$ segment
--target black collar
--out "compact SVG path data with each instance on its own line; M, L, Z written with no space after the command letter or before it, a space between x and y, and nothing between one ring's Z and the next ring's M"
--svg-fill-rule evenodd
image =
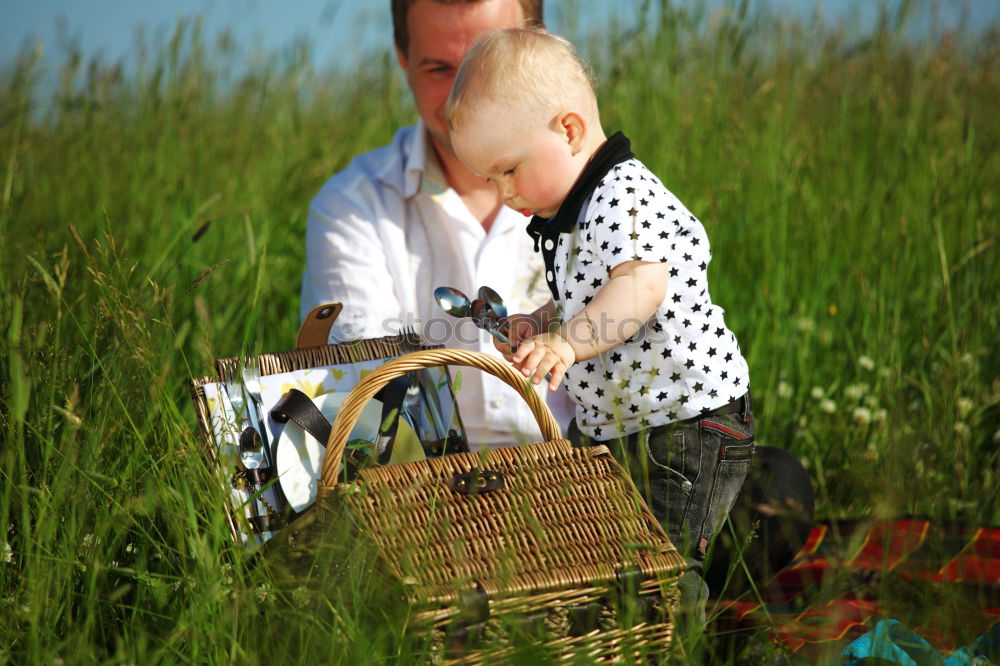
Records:
M612 135L594 155L583 171L554 217L550 218L533 217L527 228L527 232L534 240L537 252L540 238L554 238L560 233L570 233L576 226L580 210L588 200L605 174L615 165L635 157L630 149L630 140L620 131Z
M556 283L554 261L557 243L555 239L562 233L572 233L576 227L580 211L604 177L615 165L633 158L628 138L620 132L615 132L594 155L583 171L554 217L549 219L534 216L527 227L527 231L534 241L534 248L537 253L541 247L545 268L546 281L555 301L562 300ZM545 243L539 243L543 239L547 239Z

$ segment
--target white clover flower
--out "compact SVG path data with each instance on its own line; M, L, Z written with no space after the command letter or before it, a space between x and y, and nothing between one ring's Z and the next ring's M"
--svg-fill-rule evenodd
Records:
M852 415L853 419L858 423L862 425L866 425L872 421L872 413L867 407L858 407L853 410Z
M864 370L869 371L873 370L875 366L873 359L866 355L860 355L857 360L858 365Z
M777 395L781 398L789 398L792 396L793 392L791 385L784 381L780 381L777 387Z
M836 404L833 400L825 399L820 402L820 408L823 412L831 414L835 412L837 408Z
M801 317L796 320L795 325L798 330L802 332L811 332L815 330L816 324L814 320L810 318L806 317Z
M13 563L14 561L13 550L9 543L5 541L0 542L0 563Z
M88 552L94 547L101 543L101 538L91 533L89 533L83 536L82 543L82 549L84 552Z
M879 376L883 378L887 378L891 376L892 370L888 367L881 367L878 371Z
M825 394L824 389L818 386L814 386L810 391L811 397L817 400L821 400Z
M864 405L872 409L878 408L879 403L878 398L874 394L870 394L865 397L863 401Z
M118 568L119 566L119 562L116 560L112 560L110 563L110 568Z
M877 409L872 416L874 423L884 423L887 419L887 409Z
M255 588L255 593L259 602L262 604L274 599L274 593L266 584L262 584Z
M971 399L964 397L960 397L957 401L957 406L958 412L960 417L963 418L969 414L974 407L974 403Z
M134 544L132 543L128 543L125 548L125 552L129 554L135 553L136 549L136 548Z
M845 396L850 400L855 401L861 399L868 391L868 385L865 383L858 383L856 384L852 384L845 387L844 392Z
M306 586L299 586L293 590L292 597L296 605L303 607L307 606L311 600L311 594L309 590Z
M961 437L966 437L970 432L970 427L965 423L961 421L955 423L954 428L955 433Z

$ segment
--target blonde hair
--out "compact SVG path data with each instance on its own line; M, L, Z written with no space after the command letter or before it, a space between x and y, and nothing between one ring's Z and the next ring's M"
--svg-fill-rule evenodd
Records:
M564 110L573 110L589 120L599 117L592 71L568 40L537 28L511 28L486 32L474 45L460 64L447 104L447 116L450 129L458 129L482 102L502 103L557 113Z

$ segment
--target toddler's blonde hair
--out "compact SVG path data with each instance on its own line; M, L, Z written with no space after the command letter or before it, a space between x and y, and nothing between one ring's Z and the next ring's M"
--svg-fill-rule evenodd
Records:
M458 70L447 104L447 116L450 130L460 129L478 106L486 101L553 112L575 111L590 121L599 117L592 71L569 41L538 28L511 28L486 32L468 52Z

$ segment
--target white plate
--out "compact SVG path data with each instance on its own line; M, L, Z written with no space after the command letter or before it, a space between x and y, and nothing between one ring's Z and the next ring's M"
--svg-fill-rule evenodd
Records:
M276 465L281 488L292 510L300 512L315 502L325 454L325 442L321 443L291 420L285 424L276 440ZM355 439L375 440L380 423L382 402L370 401L365 407L349 436L349 441ZM397 454L412 450L414 442L422 457L419 441L408 424L400 418L391 462L403 462ZM344 392L321 394L312 400L331 425L348 393Z

